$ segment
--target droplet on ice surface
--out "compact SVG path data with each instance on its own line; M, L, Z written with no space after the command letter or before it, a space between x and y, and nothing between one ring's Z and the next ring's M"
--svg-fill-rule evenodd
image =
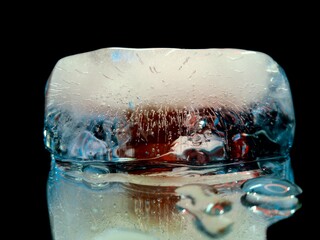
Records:
M214 193L213 192L205 191L204 186L192 184L190 185L186 185L176 189L175 191L182 197L176 204L179 209L188 213L194 216L194 223L200 231L206 234L211 237L218 237L228 232L233 225L233 221L227 217L223 216L225 212L230 211L232 203L223 199Z
M241 198L243 205L248 206L252 211L261 213L267 216L271 217L278 216L287 217L293 214L301 205L297 196L303 192L300 187L289 181L272 177L261 177L248 180L241 186L242 190L247 193Z

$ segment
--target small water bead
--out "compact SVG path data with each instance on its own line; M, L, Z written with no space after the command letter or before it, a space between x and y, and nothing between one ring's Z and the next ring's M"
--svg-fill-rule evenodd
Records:
M299 195L303 192L300 187L292 183L287 180L279 179L272 177L259 177L247 181L241 186L242 190L247 193L241 199L243 205L248 207L252 210L256 212L261 212L268 216L288 216L294 213L301 205L297 197Z
M247 181L242 185L242 189L246 192L250 194L256 193L265 196L272 196L281 197L296 196L302 193L302 190L296 185L286 180L276 178L272 177L261 177L257 178L251 179Z
M83 172L83 181L85 184L95 188L98 187L103 187L107 185L108 183L105 177L106 175L110 173L110 170L107 168L103 166L99 166L87 165L88 166L84 166L82 170Z

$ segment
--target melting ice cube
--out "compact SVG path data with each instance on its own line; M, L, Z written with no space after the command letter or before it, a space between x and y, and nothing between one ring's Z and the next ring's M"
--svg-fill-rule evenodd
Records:
M232 49L204 49L194 50L172 49L140 49L108 48L62 58L56 65L49 79L46 95L45 142L48 149L58 158L110 161L120 161L162 158L166 161L184 161L190 164L206 164L218 161L243 161L282 156L287 156L292 143L295 123L291 94L287 79L280 66L267 55L257 52Z

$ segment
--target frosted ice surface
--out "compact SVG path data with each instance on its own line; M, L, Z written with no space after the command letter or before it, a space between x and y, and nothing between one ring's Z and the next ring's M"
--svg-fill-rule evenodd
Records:
M187 50L173 49L150 49L140 50L111 48L99 50L67 57L60 60L55 67L50 78L47 99L47 106L57 105L82 115L92 114L97 115L108 114L109 108L121 111L142 102L152 104L165 104L196 107L209 105L210 107L223 106L231 107L238 109L252 103L263 99L273 91L272 95L279 92L279 97L291 99L286 80L278 66L271 58L264 54L250 51L226 49Z
M139 49L107 48L62 58L56 65L48 81L46 96L45 141L47 148L61 158L91 159L108 161L136 159L153 159L161 156L168 161L174 158L194 164L201 164L218 160L244 160L287 155L292 143L295 122L290 88L285 74L279 65L268 56L258 52L234 49L199 49L195 50L173 49ZM189 146L195 146L191 152Z

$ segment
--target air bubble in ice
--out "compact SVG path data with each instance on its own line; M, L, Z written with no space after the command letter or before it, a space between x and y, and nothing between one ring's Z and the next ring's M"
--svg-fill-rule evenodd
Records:
M93 159L98 158L107 154L107 146L106 142L100 140L95 137L91 132L87 131L84 131L78 135L72 142L70 145L69 154L72 157L76 157L84 159Z

